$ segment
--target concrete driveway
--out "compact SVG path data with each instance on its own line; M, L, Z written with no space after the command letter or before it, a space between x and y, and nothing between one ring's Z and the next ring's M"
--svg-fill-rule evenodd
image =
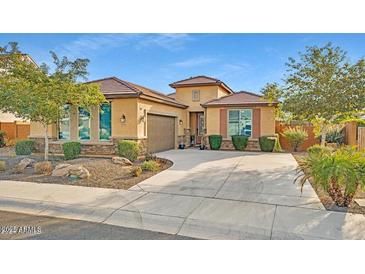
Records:
M62 185L40 184L4 181L0 182L0 209L41 215L83 220L133 228L150 230L202 239L365 239L365 216L357 214L349 214L325 211L312 187L308 183L301 194L300 188L294 184L296 162L290 154L186 150L173 150L158 154L162 157L170 159L175 163L172 167L144 181L127 191L123 190L101 189Z

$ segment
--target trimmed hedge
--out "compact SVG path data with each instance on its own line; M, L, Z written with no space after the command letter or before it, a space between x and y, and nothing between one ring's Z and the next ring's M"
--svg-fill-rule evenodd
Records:
M221 146L222 142L222 136L220 135L210 135L208 136L209 140L210 148L213 150L219 150Z
M134 141L125 140L121 140L118 144L118 154L120 157L124 157L130 160L131 161L136 161L140 151L138 143Z
M34 151L35 147L35 142L32 140L23 140L16 142L15 149L16 156L17 155L29 155Z
M247 147L248 141L248 137L246 136L236 135L235 135L231 136L231 137L233 145L236 150L243 150Z
M266 152L272 152L274 148L276 140L276 138L271 136L263 136L259 138L259 142L261 150L261 151Z
M62 145L63 152L64 154L64 158L67 160L71 160L76 158L80 155L81 151L81 143L79 142L67 142L63 144Z

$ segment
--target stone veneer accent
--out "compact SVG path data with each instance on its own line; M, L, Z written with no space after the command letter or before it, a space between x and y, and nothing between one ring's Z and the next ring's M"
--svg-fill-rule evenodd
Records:
M258 139L250 139L245 150L246 151L261 151ZM223 139L222 141L221 150L235 150L235 149L231 140L227 140ZM207 135L206 137L206 145L208 149L210 149L209 140Z
M140 154L143 155L147 152L147 139L140 139L136 140L117 138L113 138L111 142L104 141L94 142L90 141L84 142L79 142L82 144L81 149L81 154L86 155L117 155L117 147L119 140L128 140L135 141L139 144L140 148ZM63 154L62 148L62 144L68 141L53 140L49 140L49 150L50 154ZM29 138L35 141L35 148L36 152L44 153L44 138Z

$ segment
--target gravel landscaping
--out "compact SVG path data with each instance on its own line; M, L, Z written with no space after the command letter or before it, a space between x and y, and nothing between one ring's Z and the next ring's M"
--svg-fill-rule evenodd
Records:
M23 158L31 158L38 162L43 160L43 156L39 155L23 156L15 156L11 148L0 149L0 160L5 161L6 165L6 170L0 173L0 180L8 180L23 181L43 183L49 183L75 185L93 187L123 189L127 189L152 176L168 168L172 165L172 162L164 159L157 158L156 160L159 165L158 171L153 171L143 170L140 176L136 177L133 176L133 169L142 165L143 161L141 159L134 162L132 166L123 166L119 164L114 164L110 158L79 158L66 161L61 157L50 156L50 158L53 168L57 165L62 163L82 166L88 170L91 175L87 178L82 179L71 176L53 176L46 174L35 174L34 167L26 167L22 173L17 173L15 167Z

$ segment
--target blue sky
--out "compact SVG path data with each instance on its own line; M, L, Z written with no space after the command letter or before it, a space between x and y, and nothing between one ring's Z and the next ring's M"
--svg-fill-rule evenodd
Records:
M113 76L158 90L165 93L173 91L167 84L175 81L198 75L206 75L221 79L235 91L245 90L258 93L267 82L280 81L285 70L285 63L289 57L298 57L297 53L304 50L306 46L316 45L321 46L329 42L346 50L350 59L355 60L365 56L365 35L361 34L0 34L0 45L4 45L9 41L15 41L19 42L21 50L31 55L37 63L51 63L49 51L54 51L61 56L65 55L71 58L90 58L89 73L88 80L93 80Z

